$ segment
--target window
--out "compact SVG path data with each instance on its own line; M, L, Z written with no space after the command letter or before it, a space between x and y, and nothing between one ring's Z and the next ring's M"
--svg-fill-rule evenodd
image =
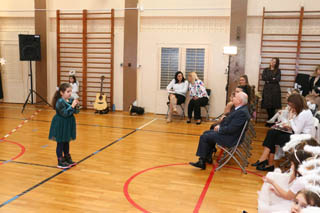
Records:
M204 74L205 56L205 49L203 48L187 48L186 51L186 66L185 70L186 76L191 72L196 72L199 78L203 81L204 81Z
M167 86L174 77L175 73L179 70L179 48L161 48L161 79L160 88L162 89L166 89Z
M166 89L167 86L174 77L175 73L179 71L183 72L186 79L189 72L196 72L199 78L203 81L205 80L205 66L206 62L205 57L206 48L201 48L169 47L161 47L161 54L160 77L160 89ZM182 67L180 65L182 61Z

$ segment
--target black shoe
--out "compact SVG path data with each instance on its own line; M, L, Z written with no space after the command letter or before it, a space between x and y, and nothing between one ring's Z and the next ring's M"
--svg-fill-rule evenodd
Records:
M191 120L187 120L186 124L187 123L191 123Z
M256 169L260 171L274 171L274 166L273 165L271 166L266 167L266 166L261 165L256 168Z
M200 125L201 123L201 121L197 122L196 121L196 125Z
M268 164L268 160L265 160L261 162L259 160L255 163L254 163L250 165L256 167L262 165L266 166Z
M206 165L204 160L200 159L199 160L199 161L195 163L191 162L189 164L193 166L201 169L204 170L206 169Z
M266 122L265 127L271 127L276 123L267 123Z
M67 155L64 157L63 158L64 162L70 165L71 166L73 166L77 164L77 163L72 161L71 155L69 155L71 154Z
M59 160L58 158L58 163L57 168L65 169L70 168L70 165L61 158Z
M213 160L211 156L206 158L206 163L211 164L213 163Z

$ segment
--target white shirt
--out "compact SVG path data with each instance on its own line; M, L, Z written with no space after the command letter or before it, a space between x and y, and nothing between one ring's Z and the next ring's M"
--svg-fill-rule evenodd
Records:
M295 194L296 194L301 190L305 188L304 184L301 179L302 178L298 177L294 179L289 185L289 190Z
M186 95L188 88L188 81L185 80L184 82L180 83L176 83L174 78L169 84L167 87L167 91L170 93L180 94L181 95L186 96Z
M291 127L295 134L311 134L314 127L314 119L312 113L309 109L305 110L304 110L298 115L297 116L290 120Z
M79 94L78 96L79 88L79 83L77 82L73 83L70 83L70 84L72 88L72 92L71 97L74 99L79 99Z

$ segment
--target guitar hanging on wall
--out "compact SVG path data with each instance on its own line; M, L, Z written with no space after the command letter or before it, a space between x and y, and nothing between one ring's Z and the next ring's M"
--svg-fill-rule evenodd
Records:
M106 78L103 76L101 76L101 82L100 93L97 93L96 95L96 99L94 104L94 108L96 111L96 113L105 114L109 112L109 108L108 107L106 95L104 95L102 89L103 91L103 80Z

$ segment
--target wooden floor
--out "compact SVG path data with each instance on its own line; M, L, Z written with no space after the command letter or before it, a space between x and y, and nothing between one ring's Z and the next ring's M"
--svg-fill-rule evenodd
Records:
M77 124L77 140L71 143L71 153L74 160L80 162L77 166L65 171L56 168L56 157L55 153L56 143L47 139L51 120L55 112L47 107L28 106L24 114L20 113L22 105L0 104L0 138L6 136L5 140L0 142L0 212L142 212L236 212L241 212L245 210L250 213L257 212L257 191L262 185L261 172L246 175L233 168L225 168L213 174L211 164L204 172L188 165L188 161L196 161L195 153L200 134L209 128L210 123L204 123L199 126L192 124L187 124L178 118L168 125L162 115L147 114L143 116L130 116L126 113L116 112L103 115L96 115L91 111L82 111L76 116ZM256 125L257 137L254 146L252 162L256 160L261 151L261 142L264 137L266 129L260 125ZM254 168L248 167L249 171L256 172ZM232 162L229 166L237 168Z

